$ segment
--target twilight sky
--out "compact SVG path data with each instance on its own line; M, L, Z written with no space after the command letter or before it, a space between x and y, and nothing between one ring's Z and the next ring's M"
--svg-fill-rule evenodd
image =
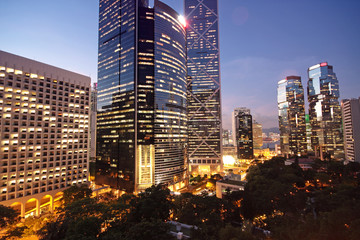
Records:
M340 98L356 98L360 96L360 13L360 0L303 0L299 1L279 0L219 0L220 22L220 39L223 125L226 130L231 128L231 111L236 107L246 107L250 108L256 120L266 128L278 126L276 92L277 82L289 75L300 75L305 89L307 82L307 68L320 62L325 61L334 66L334 71L337 75L340 87ZM0 21L2 25L0 32L0 49L12 53L90 76L93 82L97 82L97 38L98 16L98 0L1 0L1 8ZM163 0L181 14L183 10L183 0Z

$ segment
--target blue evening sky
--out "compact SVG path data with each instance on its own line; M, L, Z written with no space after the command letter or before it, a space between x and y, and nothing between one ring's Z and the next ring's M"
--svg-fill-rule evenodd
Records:
M305 89L307 82L307 68L322 61L326 61L333 66L339 80L341 99L360 97L360 18L360 0L303 0L299 1L285 0L219 0L222 98L224 128L231 129L231 110L236 107L246 107L250 108L256 120L263 124L265 128L277 126L277 111L276 92L277 82L290 74L300 75ZM0 21L2 25L0 32L0 49L6 51L90 76L93 82L97 82L97 38L98 16L98 0L1 0ZM163 0L179 12L183 12L183 0Z

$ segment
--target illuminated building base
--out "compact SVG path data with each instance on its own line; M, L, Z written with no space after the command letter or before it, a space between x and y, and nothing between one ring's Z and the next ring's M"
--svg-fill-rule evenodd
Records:
M169 185L168 188L169 189L172 191L176 192L177 191L188 186L188 182L187 180L183 180L183 181L172 184L174 185Z
M137 169L136 174L136 187L135 191L138 192L150 187L154 184L155 180L155 149L154 145L138 145L137 153L136 166Z
M220 165L203 164L205 165L190 165L189 168L190 173L194 176L199 175L203 175L207 174L208 175L212 175L220 173L222 171Z

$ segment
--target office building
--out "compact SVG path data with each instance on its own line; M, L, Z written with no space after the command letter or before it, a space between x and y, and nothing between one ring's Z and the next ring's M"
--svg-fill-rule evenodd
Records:
M43 211L52 211L54 200L61 195L62 191L74 184L86 183L88 179L89 109L90 78L82 75L12 54L0 50L0 111L1 115L0 124L0 184L1 188L0 197L1 204L14 207L19 211L22 217L30 215L38 215Z
M232 132L231 130L223 129L222 136L223 146L226 146L233 145Z
M278 82L278 87L277 91L278 95L279 128L280 132L280 146L282 155L286 156L293 155L305 155L307 151L306 138L305 113L304 96L304 92L303 87L301 81L301 77L297 76L289 76L284 79Z
M254 152L253 131L253 122L252 117L250 113L250 109L244 108L235 108L233 112L233 124L234 140L238 159L254 159Z
M95 181L96 166L96 134L97 104L97 83L94 83L91 89L90 106L90 152L89 165L89 169L90 181Z
M188 94L188 127L189 141L188 146L190 169L192 173L207 174L216 173L222 170L222 135L221 131L222 127L221 112L221 91L219 53L219 47L218 0L209 0L205 1L199 0L185 0L185 14L187 22L187 46Z
M306 131L306 135L307 151L308 153L312 152L311 139L312 134L311 127L310 119L309 114L305 114L305 119Z
M253 132L253 145L254 149L261 149L261 148L263 145L263 138L262 133L263 135L262 129L262 125L254 120L253 121L253 126L252 124Z
M344 141L345 159L349 162L360 162L360 98L358 99L345 99L341 101L342 115L343 126L344 136Z
M186 150L187 138L186 97L186 71L185 30L183 18L171 8L160 1L155 0L154 7L149 6L149 1L144 0L128 1L100 0L99 25L99 37L97 123L97 149L96 172L95 180L97 184L104 184L128 192L138 192L154 184L167 184L177 189L184 186L187 176L187 154Z
M327 61L313 66L308 69L308 91L309 113L310 120L312 131L311 144L316 156L323 160L331 158L336 159L342 159L344 156L343 136L341 118L341 110L339 102L339 84L336 76L333 70L333 66L328 65Z

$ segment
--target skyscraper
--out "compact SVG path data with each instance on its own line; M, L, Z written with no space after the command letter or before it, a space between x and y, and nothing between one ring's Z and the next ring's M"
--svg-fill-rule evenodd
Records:
M97 114L97 83L94 83L91 89L90 106L90 152L89 165L90 181L94 181L95 180L96 166L96 126L97 118L96 120Z
M188 117L189 151L190 168L192 172L203 173L211 173L221 171L222 163L222 136L221 131L222 127L221 112L221 92L219 56L218 0L209 0L205 1L199 0L185 0L185 13L187 21L187 56L188 78L187 92L188 96Z
M312 133L311 128L310 118L309 114L305 114L305 118L306 132L307 151L308 153L314 151L312 150L311 141L311 137Z
M341 159L343 156L343 136L341 120L341 111L339 101L339 86L337 78L333 70L333 66L328 65L327 61L313 66L308 69L308 91L309 113L312 132L311 143L316 155L322 159L329 157L337 159Z
M305 112L304 99L304 92L303 87L301 81L301 77L297 76L289 76L284 79L278 82L278 99L279 121L280 139L280 143L281 151L283 155L303 155L307 152L306 137Z
M74 184L84 183L88 181L89 109L90 78L82 75L9 53L0 51L0 112L1 116L0 123L0 184L2 188L0 194L0 201L2 205L12 206L19 211L21 217L32 215L38 216L42 210L53 210L54 200L60 196L65 189Z
M232 139L230 141L231 135L231 130L223 129L222 136L223 146L231 145L230 144L230 143Z
M233 128L234 144L236 148L237 154L238 159L250 159L254 158L253 143L253 123L252 116L249 109L245 108L236 108L233 112Z
M344 133L344 142L345 156L347 161L354 162L360 162L360 104L360 98L358 99L345 99L341 101L342 114Z
M160 1L155 0L153 8L149 6L149 1L143 0L130 1L126 0L100 0L98 79L97 152L97 164L96 183L101 184L107 184L111 186L128 192L139 191L154 184L164 183L172 185L176 184L176 188L182 187L186 178L187 166L186 150L187 136L186 101L186 72L185 29L181 22L182 18L171 8Z
M253 126L252 124L253 132L253 145L254 149L261 149L261 148L263 145L262 129L262 125L254 120L253 121Z

